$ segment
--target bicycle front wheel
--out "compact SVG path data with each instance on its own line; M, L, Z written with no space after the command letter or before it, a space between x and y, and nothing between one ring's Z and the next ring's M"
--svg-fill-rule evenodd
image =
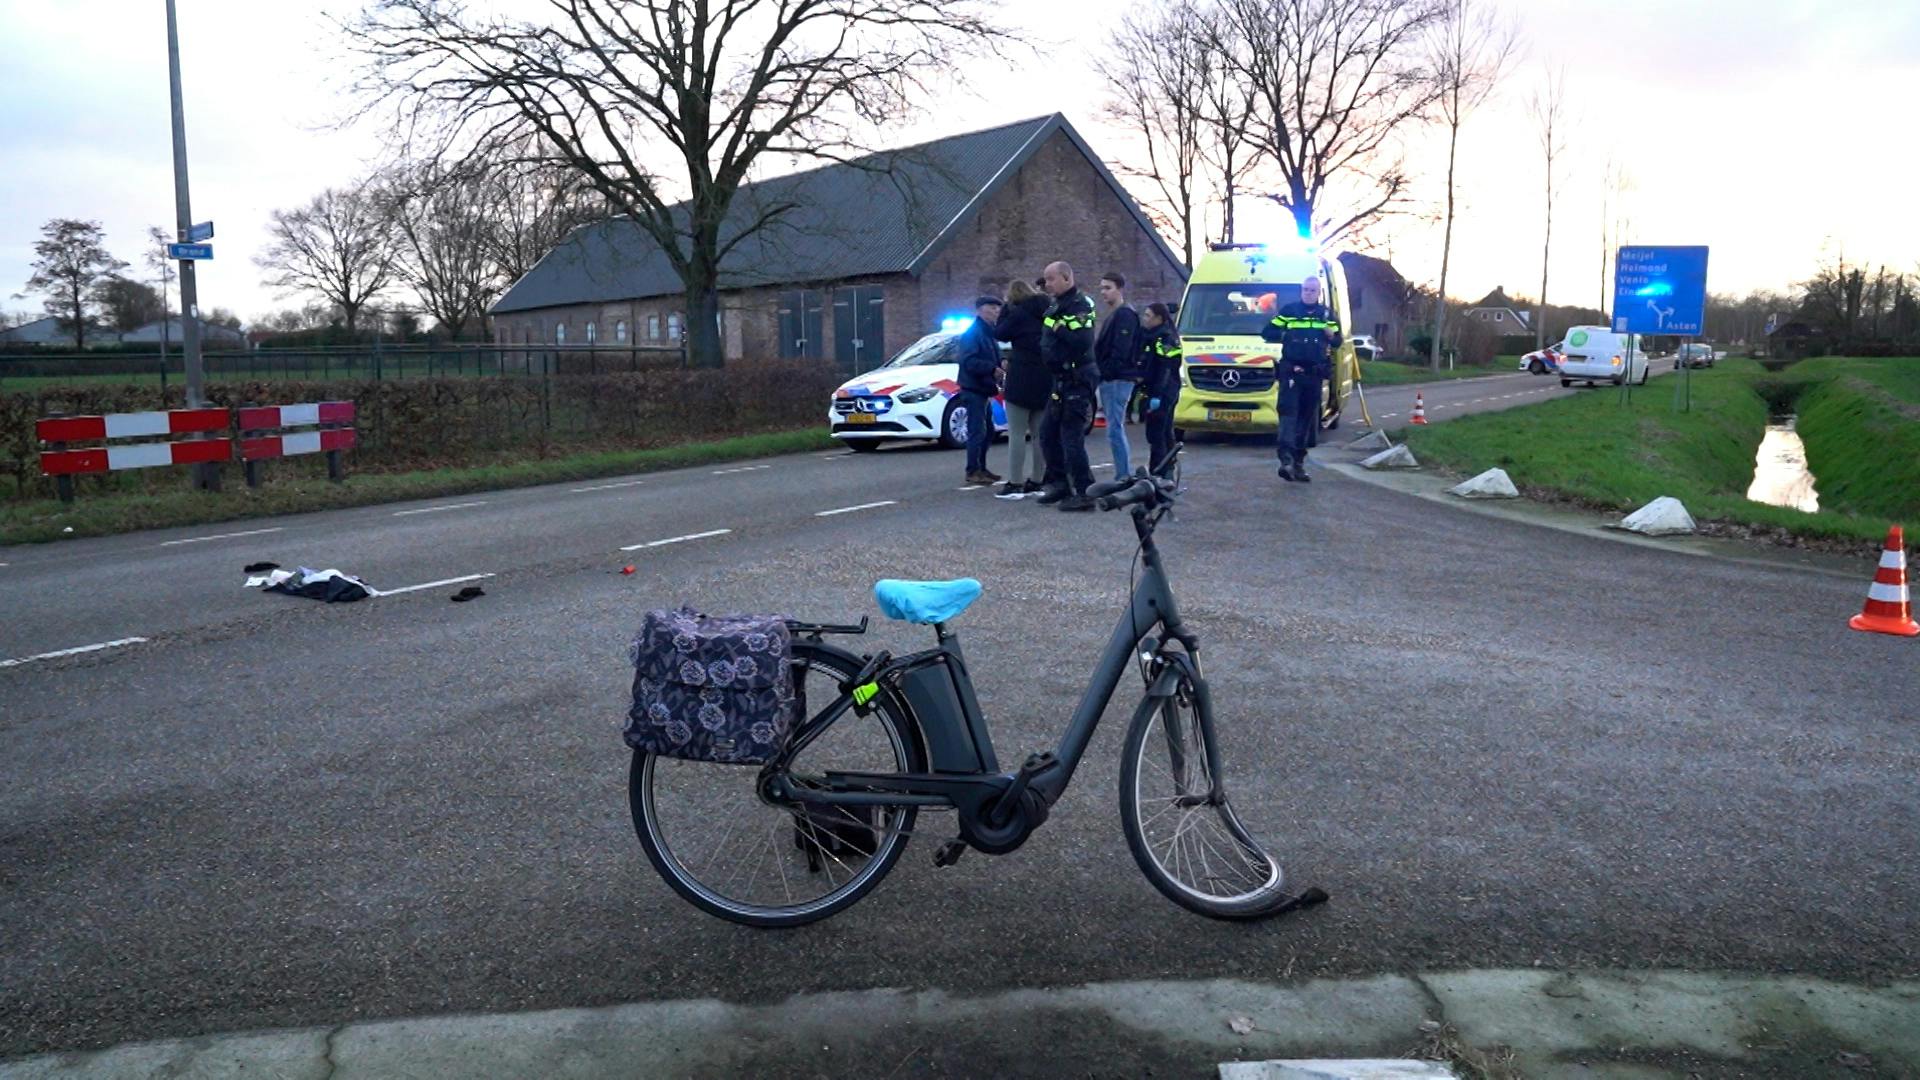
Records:
M1250 919L1264 916L1288 901L1282 869L1249 834L1218 789L1217 748L1210 747L1213 729L1210 705L1188 677L1182 677L1172 697L1143 699L1133 718L1124 746L1119 788L1123 826L1131 852L1148 880L1170 900L1196 913L1219 919Z

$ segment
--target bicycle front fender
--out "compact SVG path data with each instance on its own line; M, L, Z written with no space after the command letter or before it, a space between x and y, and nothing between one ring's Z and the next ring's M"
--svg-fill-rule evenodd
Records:
M1165 699L1174 696L1183 677L1197 687L1203 683L1191 657L1182 652L1163 652L1157 657L1165 663L1146 691L1145 696L1151 699Z

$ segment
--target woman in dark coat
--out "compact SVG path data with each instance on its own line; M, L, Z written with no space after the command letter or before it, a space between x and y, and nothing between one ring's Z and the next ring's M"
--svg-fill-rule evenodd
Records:
M1006 304L994 328L994 336L1010 345L1003 396L1007 411L1010 460L1007 478L995 497L1015 500L1042 490L1037 476L1043 471L1037 452L1034 456L1034 479L1026 479L1028 449L1051 392L1051 380L1040 353L1042 322L1050 300L1025 280L1014 280L1009 285Z

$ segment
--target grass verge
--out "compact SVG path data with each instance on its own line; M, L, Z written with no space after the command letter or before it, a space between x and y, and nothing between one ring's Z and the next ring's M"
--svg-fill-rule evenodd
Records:
M1525 492L1611 509L1630 510L1664 494L1680 499L1697 519L1801 537L1881 541L1891 520L1920 520L1920 406L1902 399L1908 388L1920 400L1920 360L1830 359L1799 365L1782 375L1768 375L1752 360L1730 359L1710 370L1692 373L1692 412L1676 412L1674 379L1634 393L1631 405L1623 406L1617 390L1590 391L1508 411L1468 416L1403 433L1422 460L1464 473L1501 466ZM1768 398L1796 403L1822 510L1813 514L1748 501L1745 496L1770 410Z
M148 529L194 525L624 475L829 448L837 444L821 428L770 433L654 449L596 452L544 459L405 473L352 475L338 485L316 477L290 478L249 489L239 482L237 470L227 469L226 490L212 494L187 490L81 498L69 505L47 500L0 506L0 544L40 542L73 536L102 535Z
M1362 381L1369 386L1386 386L1480 377L1512 373L1517 370L1518 357L1502 357L1490 366L1463 366L1436 372L1424 365L1410 365L1386 361L1364 361L1360 364Z

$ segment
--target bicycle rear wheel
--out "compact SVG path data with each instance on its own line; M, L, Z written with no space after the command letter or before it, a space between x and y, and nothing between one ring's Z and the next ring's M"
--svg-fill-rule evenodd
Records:
M1196 913L1224 920L1262 917L1287 902L1283 870L1249 834L1223 796L1215 798L1217 776L1208 762L1220 759L1217 750L1209 756L1212 721L1209 699L1184 676L1170 698L1146 698L1136 711L1124 743L1120 790L1123 826L1131 852L1148 880L1170 900Z
M635 752L630 772L630 806L638 839L657 872L683 898L714 916L755 927L794 927L825 918L857 902L881 880L899 858L916 815L913 807L851 808L817 803L805 808L772 803L760 797L758 768L664 758ZM886 693L865 717L849 711L797 755L787 771L797 787L819 779L829 770L887 773L923 771L924 754L910 716ZM795 643L796 689L815 710L837 697L839 683L858 674L860 659L825 646Z

